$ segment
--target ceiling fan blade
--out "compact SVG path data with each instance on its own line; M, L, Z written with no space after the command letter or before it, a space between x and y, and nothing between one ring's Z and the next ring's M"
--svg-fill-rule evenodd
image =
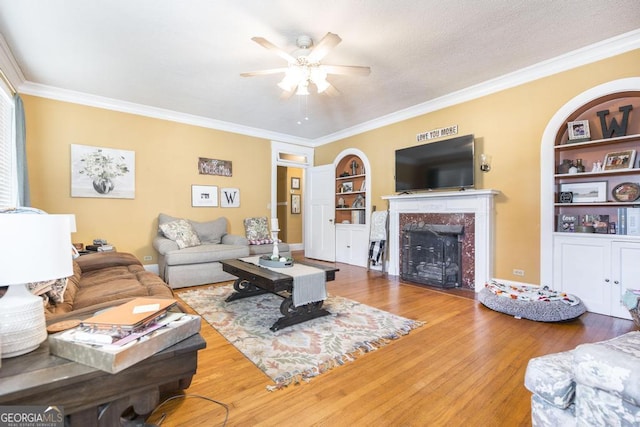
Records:
M282 73L286 72L288 68L284 67L286 68L280 68L261 70L249 72L244 72L239 74L243 77L247 77L258 76Z
M291 55L262 37L253 37L252 40L268 50L273 52L290 63L295 63L296 59Z
M340 43L342 40L338 35L328 32L315 46L312 50L308 57L308 61L312 63L318 62L328 54L330 50Z
M356 66L334 65L323 65L319 66L328 74L353 75L366 76L370 74L370 67L362 66Z
M340 93L333 85L329 84L329 85L322 93L327 95L331 97L335 97L340 95Z
M280 96L281 101L282 100L286 100L290 98L295 92L295 88L294 90L288 91L283 91Z

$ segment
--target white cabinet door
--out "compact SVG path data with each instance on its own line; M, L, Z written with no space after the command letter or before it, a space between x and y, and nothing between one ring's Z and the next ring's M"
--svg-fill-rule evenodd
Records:
M554 279L553 288L575 295L583 301L588 311L603 314L610 315L611 299L611 292L610 287L605 280L609 279L610 263L610 242L606 240L571 235L573 236L556 236L554 240Z
M613 316L631 319L628 309L619 302L627 289L640 289L640 243L636 242L630 242L614 241L612 244L612 270L611 281L612 303L611 315Z
M351 259L351 233L349 229L336 223L336 237L335 241L336 255L336 261L344 263L350 263Z
M568 236L554 236L554 288L578 296L585 304L588 311L627 319L631 319L629 312L621 303L621 298L627 288L640 289L640 242L614 240L604 237L598 238L573 234Z
M368 252L368 238L365 225L343 224L336 224L336 261L359 266L366 267Z

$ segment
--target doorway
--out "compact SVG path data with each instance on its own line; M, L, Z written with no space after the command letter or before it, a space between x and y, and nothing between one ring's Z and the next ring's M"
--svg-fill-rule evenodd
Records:
M313 166L314 158L314 148L274 141L271 141L272 161L271 200L270 206L271 210L271 217L277 217L281 228L279 238L291 245L291 250L304 250L304 226L305 216L303 200L306 188L305 173L307 168Z
M303 231L302 210L304 182L304 169L300 168L283 166L277 166L277 216L281 230L279 236L283 241L294 245L303 243Z

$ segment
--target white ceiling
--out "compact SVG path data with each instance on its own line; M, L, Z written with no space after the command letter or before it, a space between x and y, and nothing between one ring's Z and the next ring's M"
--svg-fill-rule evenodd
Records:
M313 146L397 116L446 95L485 83L483 91L491 87L492 79L567 57L580 60L574 51L625 34L620 39L627 41L632 31L632 48L638 48L640 21L640 0L305 0L46 0L0 0L0 31L16 60L19 92L68 99L128 111L143 112L207 126ZM287 51L295 51L295 38L308 33L316 42L329 31L337 34L344 40L324 58L323 63L371 66L371 73L368 77L330 76L328 80L342 93L336 98L316 94L306 97L296 96L281 101L277 85L282 75L242 78L240 72L285 66L285 61L252 41L250 37L261 36Z

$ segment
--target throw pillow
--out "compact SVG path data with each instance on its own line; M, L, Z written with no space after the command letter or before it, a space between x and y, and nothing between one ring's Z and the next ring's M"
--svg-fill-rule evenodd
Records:
M212 243L217 244L221 243L222 237L226 234L227 228L227 222L226 218L222 217L212 221L203 222L189 221L199 238L201 243Z
M180 249L200 245L201 243L197 235L194 231L190 223L183 219L178 220L159 225L159 227L165 236L169 239L175 241Z
M67 287L68 278L63 278L53 281L52 288L47 294L54 304L58 304L64 302L64 298L63 298L65 291Z
M255 217L251 218L246 218L244 222L246 238L248 239L250 244L262 244L256 242L263 242L271 238L269 231L267 217Z

